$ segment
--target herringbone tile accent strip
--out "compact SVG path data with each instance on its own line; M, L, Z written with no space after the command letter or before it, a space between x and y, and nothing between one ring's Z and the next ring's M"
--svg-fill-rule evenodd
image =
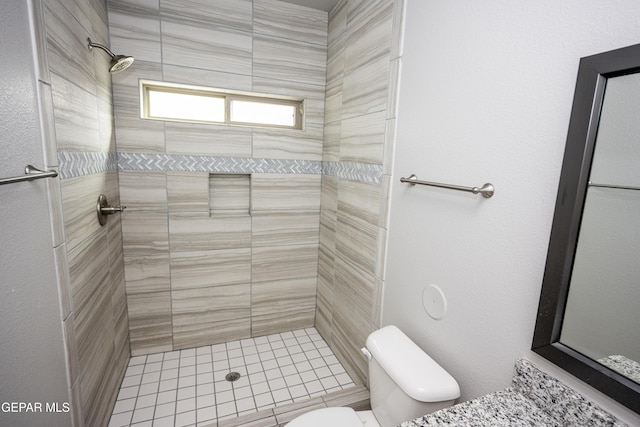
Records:
M142 153L126 153L74 152L62 151L58 153L60 166L59 172L62 179L66 179L117 170L160 171L227 173L265 173L288 174L320 174L332 176L348 180L372 184L380 184L382 173L382 165L353 162L325 162L309 160L273 159L179 155Z
M353 162L322 162L322 175L334 176L343 179L372 184L380 184L382 175L382 165Z
M76 152L58 151L59 168L59 172L61 179L68 179L93 174L116 171L118 168L117 156L115 152Z

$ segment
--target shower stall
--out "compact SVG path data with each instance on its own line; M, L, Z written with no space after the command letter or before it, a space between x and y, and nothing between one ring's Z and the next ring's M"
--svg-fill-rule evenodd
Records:
M275 0L216 1L206 5L194 0L142 2L132 0L80 1L73 7L60 0L24 0L34 10L34 46L39 53L39 78L47 143L59 174L48 187L54 220L60 230L53 242L60 293L67 296L61 310L66 352L66 380L74 425L107 425L115 406L128 398L117 390L143 366L172 360L193 357L211 358L213 374L222 345L228 353L277 341L283 345L305 346L321 355L328 369L339 364L351 380L339 386L366 385L367 362L359 353L367 335L379 326L391 160L395 125L395 98L400 57L402 1L380 0L369 2L342 0L328 13ZM140 79L304 99L304 128L299 130L149 120L140 118ZM97 221L96 200L103 193L112 205L128 207L120 214L110 215L104 226ZM131 54L136 62L114 75L108 71L123 59L113 52ZM232 200L234 209L226 213L216 202ZM286 356L298 355L296 346Z

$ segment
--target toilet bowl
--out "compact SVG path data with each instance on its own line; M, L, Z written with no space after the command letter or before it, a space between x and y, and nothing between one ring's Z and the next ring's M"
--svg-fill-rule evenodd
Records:
M460 395L460 390L456 380L395 326L390 325L373 332L368 338L363 353L369 358L369 374L371 411L355 411L350 408L327 408L311 411L298 417L289 423L286 427L391 427L411 419L451 406Z

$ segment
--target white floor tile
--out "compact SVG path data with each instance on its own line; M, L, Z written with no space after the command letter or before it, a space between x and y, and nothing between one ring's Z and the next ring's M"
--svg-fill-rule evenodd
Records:
M133 412L132 423L142 422L143 421L152 420L153 418L154 411L155 407L151 406L153 407L149 407L138 409L137 409Z
M112 415L109 422L108 427L120 427L129 426L131 422L133 412L131 410L130 412L126 412Z
M157 418L153 420L153 427L174 427L174 415L169 416L161 418Z
M190 427L203 426L226 419L294 402L300 402L316 396L354 386L353 382L325 342L314 328L299 330L219 344L131 358L108 427L158 426L163 427ZM235 382L226 381L225 376L232 371L238 371L242 376Z
M175 414L176 402L175 401L171 402L162 404L156 406L154 416L156 418L162 418L170 416L172 416Z

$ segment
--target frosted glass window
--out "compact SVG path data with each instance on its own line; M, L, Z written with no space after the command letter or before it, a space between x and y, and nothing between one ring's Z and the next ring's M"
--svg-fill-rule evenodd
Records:
M246 123L250 123L279 126L295 127L296 123L296 106L283 104L273 103L257 102L231 99L230 122Z
M175 120L221 122L225 122L225 99L221 97L217 97L191 93L169 92L164 91L148 90L148 115L152 118L161 118Z
M193 122L209 122L233 125L275 127L293 129L303 129L303 100L295 98L270 96L256 93L230 91L198 86L175 84L163 82L140 80L141 117L146 119Z

